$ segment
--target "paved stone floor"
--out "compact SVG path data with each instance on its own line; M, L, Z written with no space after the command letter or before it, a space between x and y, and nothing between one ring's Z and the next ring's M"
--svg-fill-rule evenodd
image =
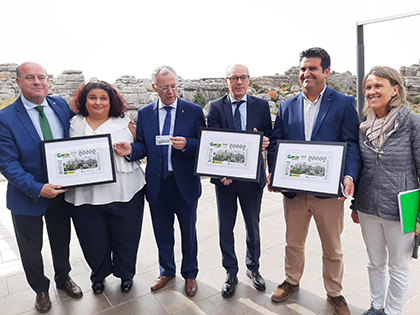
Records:
M199 201L197 229L199 244L199 268L198 281L199 289L196 297L190 298L185 295L183 278L179 275L165 288L155 293L150 293L150 285L158 274L157 251L151 225L149 210L146 206L137 266L137 273L132 291L128 294L122 294L119 290L119 278L107 277L105 293L98 296L92 294L89 277L90 271L83 256L76 236L73 232L71 247L72 278L82 287L85 296L81 299L70 299L61 291L56 291L54 284L50 288L50 294L53 304L50 314L69 314L80 315L99 314L103 315L128 314L251 314L282 314L287 315L332 314L332 310L326 301L321 274L321 248L315 225L311 224L306 247L306 266L300 289L286 302L280 304L272 303L270 297L279 282L284 280L284 235L285 229L281 195L264 191L261 218L261 239L262 245L261 272L267 282L267 289L264 293L256 291L245 274L246 268L244 260L245 250L245 231L242 216L238 215L235 231L236 249L240 263L239 280L236 293L231 299L224 299L219 292L226 274L221 266L221 256L218 244L218 228L214 189L207 178L202 178L203 194ZM5 202L6 182L0 183L0 315L38 314L34 308L35 295L26 282L20 260L9 211ZM361 314L370 306L366 265L366 253L359 226L351 222L349 209L346 203L345 229L342 236L345 264L344 288L343 293L347 299L352 314ZM420 314L420 262L413 259L411 269L411 282L409 299L404 311L404 315ZM47 235L45 232L43 253L47 276L53 280L52 262ZM179 267L181 257L179 231L177 226L176 235L176 260Z

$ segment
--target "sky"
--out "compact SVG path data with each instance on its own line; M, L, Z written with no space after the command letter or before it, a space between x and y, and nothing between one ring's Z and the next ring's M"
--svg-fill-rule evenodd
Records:
M149 78L154 68L164 64L173 66L179 75L185 79L223 77L227 66L236 63L242 63L248 66L251 76L282 74L293 66L299 66L299 53L308 48L318 46L328 51L332 59L331 70L339 72L349 71L356 75L356 23L386 17L420 11L420 0L353 0L349 1L303 0L213 0L209 1L191 0L71 0L0 0L0 64L30 61L39 62L55 78L65 70L82 70L86 81L93 77L113 83L124 74L140 78ZM420 14L412 17L372 24L364 25L365 61L366 72L374 65L386 65L396 69L420 63Z

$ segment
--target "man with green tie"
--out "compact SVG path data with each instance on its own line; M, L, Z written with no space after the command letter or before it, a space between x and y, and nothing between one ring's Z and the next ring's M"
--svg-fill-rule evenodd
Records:
M35 309L42 313L48 312L52 306L49 296L49 280L45 275L41 251L43 243L43 219L45 219L52 254L55 277L56 287L66 292L70 297L79 298L84 294L78 285L68 276L71 269L69 261L70 221L68 210L62 194L66 191L61 185L47 183L46 173L43 162L41 147L41 141L69 137L69 122L74 113L62 97L47 97L49 80L46 71L41 65L27 61L16 68L16 81L23 94L14 103L0 111L0 172L8 179L7 196L7 207L11 210L15 233L23 266L28 283L36 293Z

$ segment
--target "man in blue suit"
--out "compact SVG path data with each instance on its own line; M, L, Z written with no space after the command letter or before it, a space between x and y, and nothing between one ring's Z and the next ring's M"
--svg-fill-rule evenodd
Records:
M260 245L260 235L259 226L261 205L263 190L266 182L265 161L261 166L260 177L257 182L249 182L237 180L212 178L211 182L215 185L219 222L219 241L222 254L222 264L228 274L221 290L222 297L231 298L235 292L235 287L238 282L237 274L239 269L234 247L234 229L238 207L236 202L239 200L246 228L247 235L246 274L252 281L253 286L258 290L262 291L266 288L264 280L259 271ZM249 74L247 66L237 64L227 68L225 82L229 89L229 94L210 103L208 117L208 127L254 131L260 131L264 132L263 151L268 144L272 125L268 101L246 94L249 81Z
M330 71L330 56L323 48L312 48L300 53L300 73L299 77L303 92L285 101L280 103L276 120L271 139L269 154L269 165L270 175L273 170L274 164L276 142L280 139L293 140L347 142L346 164L344 169L345 175L343 182L345 195L353 196L354 190L354 183L357 179L361 164L358 142L358 128L359 122L353 97L347 96L331 89L326 86L326 81ZM312 216L314 217L323 249L323 272L324 286L327 292L327 300L333 307L334 313L339 315L350 314L346 301L341 294L343 274L343 257L340 237L343 230L344 198L318 198L313 195L297 194L289 192L283 192L284 213L286 224L286 237L285 262L286 280L279 285L272 296L273 302L281 302L287 300L292 293L299 289L299 283L303 273L305 260L304 255L305 245L309 224Z
M43 241L43 216L45 219L52 253L56 285L58 289L65 290L69 296L78 298L82 296L82 291L68 275L71 269L69 260L70 224L69 213L63 198L64 189L59 184L47 183L46 172L43 162L41 147L41 142L46 136L46 131L42 127L42 116L45 115L48 121L49 129L48 137L56 139L69 136L69 120L74 114L68 105L61 97L48 97L48 77L44 68L38 64L27 62L17 67L17 76L16 81L23 94L12 104L0 111L0 171L8 179L7 196L7 207L11 210L14 228L24 269L28 283L37 294L35 306L38 311L42 313L48 312L51 307L48 290L50 281L44 274L44 268L41 252Z
M185 291L188 296L195 296L197 289L196 277L198 272L197 251L196 220L196 212L198 199L201 194L200 178L194 175L195 161L200 128L205 126L205 121L201 106L177 98L178 86L178 78L174 68L167 66L160 66L152 74L152 86L159 96L159 100L138 110L136 143L130 145L125 142L118 143L114 147L117 154L130 157L131 161L147 157L146 176L146 196L150 206L151 214L155 237L159 252L160 274L150 289L154 292L164 287L168 281L175 277L176 268L174 258L174 218L176 214L180 226L182 241L182 257L181 274L185 280Z

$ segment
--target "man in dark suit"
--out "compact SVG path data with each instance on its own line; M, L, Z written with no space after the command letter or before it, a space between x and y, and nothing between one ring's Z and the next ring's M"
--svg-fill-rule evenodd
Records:
M265 282L259 271L260 245L260 236L259 225L262 195L266 182L265 163L262 162L259 182L249 182L224 178L220 179L212 178L211 182L215 185L219 222L219 240L222 253L222 264L226 271L227 275L221 291L223 297L229 298L234 295L237 282L238 263L234 248L234 235L233 231L235 224L238 206L236 201L239 199L245 223L247 235L247 252L246 257L247 275L252 281L254 287L258 290L265 290ZM264 133L263 150L268 144L268 140L272 127L271 116L268 101L246 94L249 81L249 74L247 66L237 64L227 68L225 82L229 89L229 94L210 103L208 117L208 127L230 129L262 131Z
M46 172L43 162L41 147L41 141L45 139L57 139L69 136L69 120L74 114L66 102L60 97L47 97L49 79L44 68L38 64L27 62L17 67L17 76L16 81L21 90L22 94L15 102L4 109L0 113L0 171L8 179L7 196L7 207L11 210L14 228L21 257L27 280L32 289L37 293L35 307L39 312L44 313L50 311L51 305L48 291L50 281L44 274L44 268L41 252L43 241L43 216L45 219L52 253L56 285L58 289L65 290L69 296L77 298L82 296L82 291L68 275L71 269L69 260L70 224L69 213L63 198L64 189L59 185L47 183Z
M201 106L177 98L178 86L178 78L174 69L168 66L161 66L152 73L152 86L159 96L159 100L139 109L137 121L137 133L136 142L130 145L124 141L114 146L117 155L130 156L130 160L137 160L147 156L146 177L146 196L150 206L151 214L155 237L159 251L160 274L151 288L152 292L164 287L168 281L175 277L176 268L174 258L174 218L176 214L180 226L182 241L182 257L181 274L185 280L185 291L188 296L195 296L197 289L196 277L198 272L197 251L196 220L196 211L198 199L201 194L200 178L194 175L196 153L200 128L205 126L205 121Z
M358 142L358 128L359 122L354 98L340 93L331 89L326 86L326 81L330 71L330 56L323 48L312 48L300 53L300 73L299 77L303 92L285 101L280 103L276 120L272 135L270 139L269 162L270 175L273 170L274 165L276 141L280 139L293 140L347 142L346 164L344 169L345 175L343 182L345 195L353 196L354 190L354 183L357 179L361 164ZM343 230L344 197L336 198L319 198L313 195L299 194L288 192L283 192L284 196L283 200L286 225L285 271L287 279L279 285L272 296L273 302L281 302L287 300L292 293L299 289L299 284L304 268L304 255L305 243L311 217L314 216L323 250L323 272L324 286L327 292L327 300L333 307L336 315L350 314L345 298L341 295L343 272L343 257L340 237Z

